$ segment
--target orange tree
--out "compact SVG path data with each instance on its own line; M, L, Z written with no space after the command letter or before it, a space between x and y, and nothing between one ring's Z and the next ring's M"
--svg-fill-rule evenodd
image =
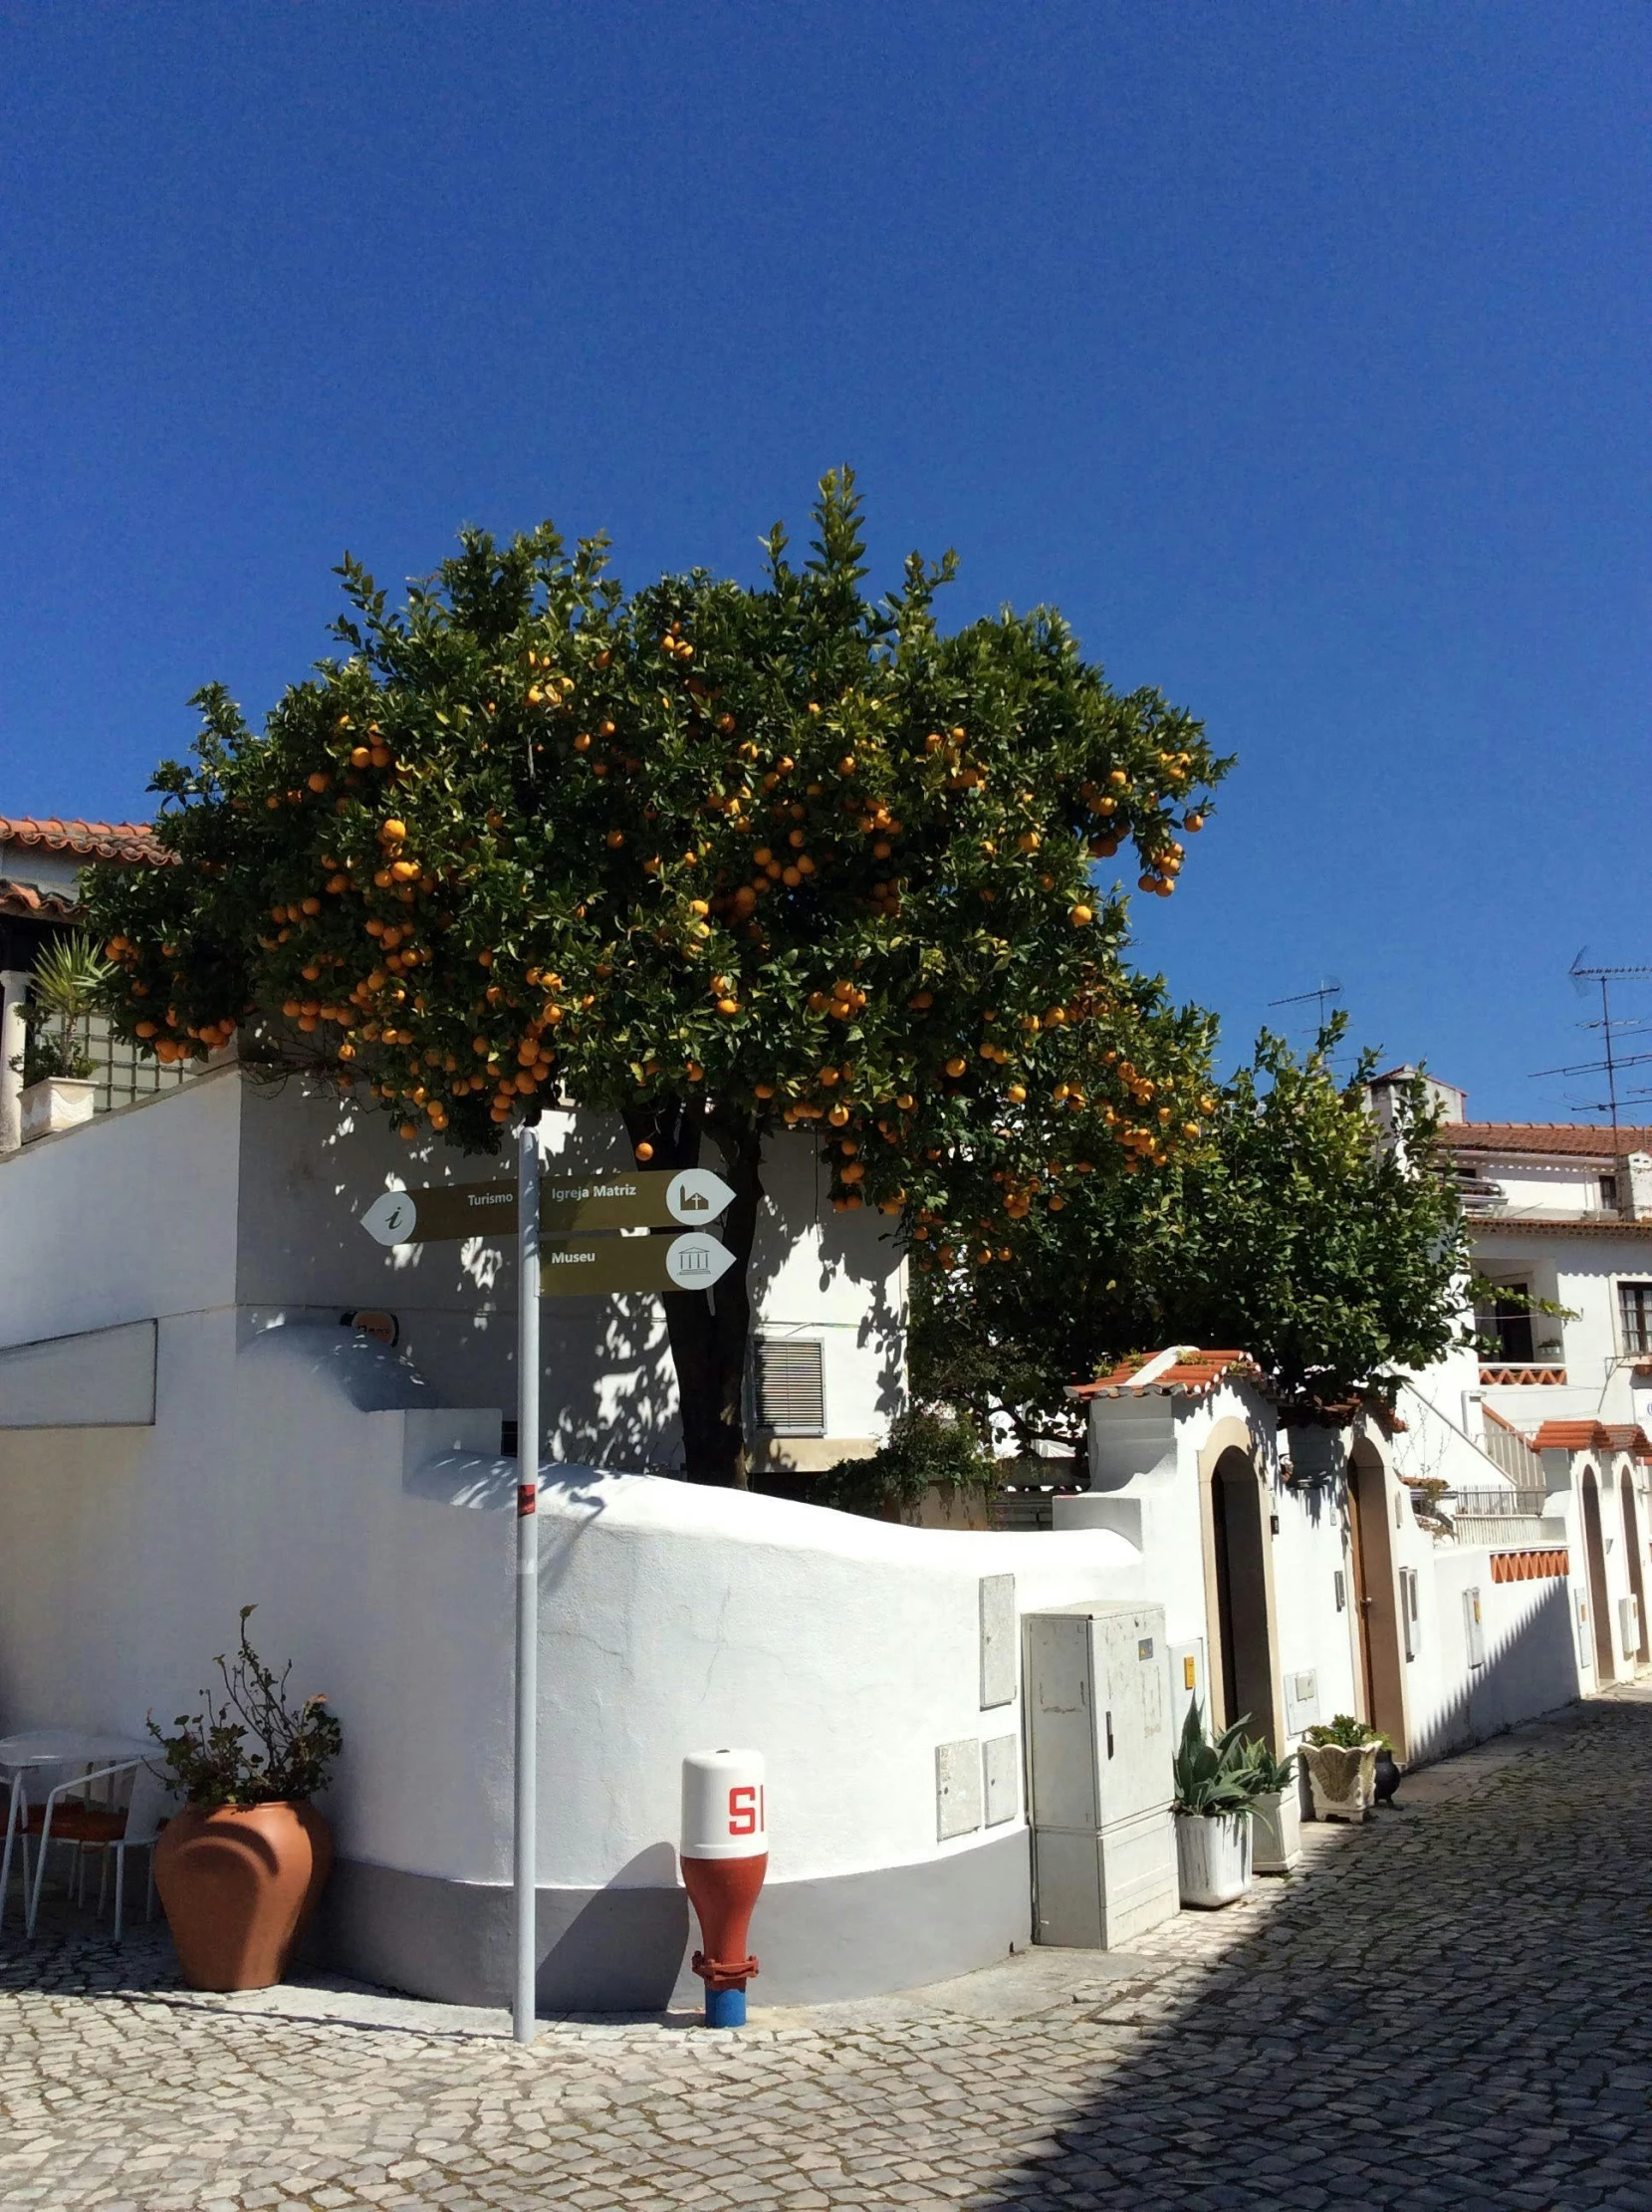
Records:
M737 1194L723 1233L739 1262L714 1291L665 1298L691 1478L744 1483L743 1385L751 1318L747 1279L766 1140L787 1129L815 1136L840 1211L877 1206L924 1264L972 1271L1012 1265L1011 1224L1063 1203L1078 1177L1161 1167L1202 1134L1209 1026L1126 966L1124 902L1091 888L1092 866L1133 844L1145 889L1167 896L1221 771L1198 724L1151 690L1115 695L1055 614L1002 614L942 635L933 604L954 563L907 562L902 589L877 605L865 598L857 501L847 472L822 483L813 558L794 567L778 526L756 590L695 571L626 596L604 571L600 540L567 551L548 525L503 547L479 532L397 611L348 558L342 654L290 689L254 733L219 687L204 689L194 761L160 768L157 832L173 863L101 874L89 903L116 970L110 1003L117 1029L167 1061L201 1058L239 1033L243 1061L376 1100L409 1141L436 1137L481 1152L551 1102L621 1115L640 1162L690 1164L709 1138Z

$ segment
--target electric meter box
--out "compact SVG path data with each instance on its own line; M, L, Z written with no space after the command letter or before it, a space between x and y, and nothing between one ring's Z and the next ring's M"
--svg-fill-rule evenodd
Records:
M1028 1742L1029 1810L1033 1836L1036 1940L1049 1944L1104 1948L1126 1943L1179 1909L1172 1802L1173 1700L1162 1607L1099 1602L1024 1615L1024 1697Z

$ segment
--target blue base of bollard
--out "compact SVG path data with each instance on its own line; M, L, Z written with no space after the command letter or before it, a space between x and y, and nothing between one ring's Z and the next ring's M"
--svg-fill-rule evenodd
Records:
M746 2025L747 2017L746 1994L744 1986L720 1990L707 1987L705 1995L704 2021L706 2026L718 2028L736 2028Z

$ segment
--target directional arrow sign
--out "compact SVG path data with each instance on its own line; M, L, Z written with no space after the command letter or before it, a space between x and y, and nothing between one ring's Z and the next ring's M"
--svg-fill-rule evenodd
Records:
M512 1183L487 1183L461 1186L441 1186L413 1191L383 1192L360 1217L360 1225L382 1245L469 1238L480 1235L514 1233L517 1225L517 1190Z
M545 1176L541 1183L541 1224L544 1237L561 1237L570 1231L629 1227L707 1226L731 1204L736 1192L710 1169L692 1168L680 1170L637 1170L615 1173Z
M548 1176L541 1181L541 1228L543 1237L557 1238L589 1229L708 1225L727 1209L736 1194L713 1170L693 1168ZM383 1245L510 1234L517 1230L517 1186L502 1182L385 1192L361 1215L361 1226Z
M672 1237L623 1238L611 1236L564 1238L540 1247L541 1296L612 1295L630 1292L656 1293L710 1288L734 1263L734 1255L714 1237L699 1232Z

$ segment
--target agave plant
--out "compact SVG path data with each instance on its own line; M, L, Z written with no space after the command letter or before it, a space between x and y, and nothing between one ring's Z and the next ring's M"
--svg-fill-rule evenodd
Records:
M1190 1703L1173 1763L1174 1806L1179 1814L1202 1816L1222 1816L1248 1811L1259 1792L1250 1754L1258 1747L1244 1736L1249 1714L1224 1729L1212 1740L1206 1736L1200 1704L1195 1697Z
M27 1085L52 1078L85 1079L96 1071L89 1049L89 1023L112 971L86 933L73 933L52 943L38 960L32 976L24 1052L18 1069Z
M1290 1790L1295 1783L1296 1759L1294 1753L1281 1760L1276 1758L1264 1739L1252 1739L1245 1744L1246 1763L1254 1798L1278 1794Z

